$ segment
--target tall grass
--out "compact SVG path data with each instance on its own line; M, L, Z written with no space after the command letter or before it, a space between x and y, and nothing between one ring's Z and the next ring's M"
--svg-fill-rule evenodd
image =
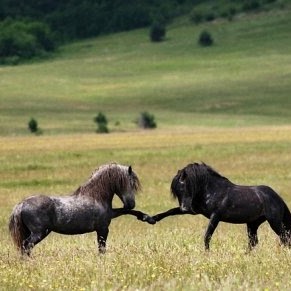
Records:
M213 237L210 252L206 253L203 248L203 236L208 220L200 216L171 217L152 226L128 217L120 217L112 222L108 239L108 252L104 257L97 254L96 237L95 233L73 236L51 234L35 248L31 259L21 260L13 245L7 230L8 219L14 205L27 196L38 193L64 195L70 193L86 180L94 169L101 164L113 161L133 166L143 185L143 192L137 196L137 208L152 215L178 205L169 195L170 183L177 170L194 161L204 161L237 184L265 184L275 188L291 208L290 179L291 158L290 97L290 11L287 5L285 10L281 10L251 15L241 15L230 23L221 20L193 27L183 18L168 27L167 40L157 45L149 42L147 30L122 33L67 45L52 60L13 67L0 68L0 242L0 290L7 290L207 290L290 290L290 249L280 247L277 237L266 223L259 230L259 245L253 252L247 253L246 226L220 223ZM154 113L159 128L154 131L137 131L133 122L144 110ZM105 113L113 130L110 135L96 135L93 119L100 110ZM202 49L197 44L197 38L201 30L206 28L211 31L216 43L212 48ZM28 136L27 123L31 117L36 118L44 136ZM114 206L121 206L121 202L115 199Z
M178 204L170 197L169 188L172 178L178 170L190 162L202 160L216 168L219 172L239 184L268 184L280 193L291 208L290 180L291 156L291 126L256 127L236 129L210 128L187 129L177 132L163 130L159 129L153 132L137 133L113 133L106 137L93 135L70 135L31 137L5 137L0 145L0 201L0 285L2 290L133 290L137 289L152 290L287 290L291 288L289 277L290 269L290 249L279 246L279 240L266 223L259 230L259 245L253 252L247 253L247 238L245 225L234 225L221 223L213 236L210 253L205 252L203 246L203 236L208 220L201 216L170 217L153 226L138 221L131 217L121 217L112 221L108 241L108 250L105 256L98 256L97 251L96 237L95 233L72 236L52 234L34 248L32 258L22 260L12 244L7 228L8 218L14 205L24 197L37 193L45 193L53 195L64 195L71 192L87 179L94 168L101 164L114 160L124 164L131 164L141 179L143 190L137 197L137 208L151 214L163 211ZM121 203L116 199L113 205L121 207Z

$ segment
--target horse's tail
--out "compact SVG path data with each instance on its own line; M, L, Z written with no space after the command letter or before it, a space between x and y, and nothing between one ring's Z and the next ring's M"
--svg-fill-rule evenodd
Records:
M24 225L21 217L22 205L23 205L22 202L15 206L10 217L9 222L9 230L14 243L19 250L21 250L23 241L25 239L26 235L26 229L25 225Z
M284 225L285 230L289 233L290 236L291 234L291 214L289 209L287 205L284 202L284 208L283 221L282 221Z

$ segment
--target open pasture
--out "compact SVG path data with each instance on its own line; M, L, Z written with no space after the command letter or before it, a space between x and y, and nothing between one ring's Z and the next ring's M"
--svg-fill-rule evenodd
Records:
M177 170L194 161L203 161L211 165L235 183L242 184L268 184L280 193L291 208L291 151L291 126L266 127L230 128L226 129L198 128L168 133L164 130L148 131L137 133L116 133L104 136L91 134L75 135L30 137L4 137L0 146L0 167L1 207L0 218L0 285L2 290L132 290L136 289L153 290L290 290L290 260L291 250L279 246L279 240L265 223L259 230L259 244L253 252L247 254L247 238L245 225L220 224L212 239L210 253L205 253L203 243L203 236L208 220L201 216L189 216L169 218L153 226L139 221L132 217L119 217L111 223L106 255L98 255L95 233L72 236L51 234L34 249L31 259L21 260L13 245L8 232L8 219L13 206L24 197L37 193L43 193L61 195L70 193L86 180L96 166L111 161L116 161L123 164L131 164L141 180L143 191L138 195L136 208L150 214L154 214L175 206L177 202L172 199L169 192L170 183ZM121 206L120 201L114 200L114 206Z
M177 170L194 161L204 161L237 184L265 184L274 188L291 208L291 103L290 4L283 9L258 14L240 15L230 22L220 20L210 23L193 26L183 18L168 26L166 41L159 44L150 43L145 29L101 37L63 46L53 59L13 67L3 66L0 70L0 290L237 290L290 290L291 249L280 248L278 239L265 223L259 230L259 245L247 255L246 226L220 223L212 239L210 253L204 252L203 237L208 220L200 216L171 217L153 226L141 222L132 217L119 217L111 223L106 256L98 256L95 233L73 236L51 234L33 250L32 259L21 260L8 234L8 219L14 205L27 196L38 193L65 195L72 192L87 179L97 166L112 161L133 166L143 185L143 191L136 198L136 208L152 215L178 205L169 194L170 183ZM144 109L156 115L158 127L155 131L139 131L133 122ZM101 110L109 117L109 127L113 132L108 135L96 135L93 117ZM216 43L210 49L197 46L197 37L202 29L210 30ZM31 117L35 117L44 133L40 136L28 136L27 123ZM117 198L113 205L122 206Z
M238 16L231 22L224 20L198 25L190 24L188 18L181 18L167 27L167 36L165 41L157 44L149 41L148 30L144 29L105 36L77 42L61 47L54 58L13 67L4 66L0 68L0 136L27 135L27 123L31 117L36 118L44 134L91 133L96 129L93 119L99 111L103 111L109 119L109 128L116 132L132 130L137 127L134 123L140 112L149 111L155 115L158 127L167 129L188 126L240 126L270 124L291 124L291 101L290 97L291 85L291 67L290 40L291 12L289 4L283 9L257 14ZM202 48L196 43L200 32L206 29L214 36L214 45L209 48Z

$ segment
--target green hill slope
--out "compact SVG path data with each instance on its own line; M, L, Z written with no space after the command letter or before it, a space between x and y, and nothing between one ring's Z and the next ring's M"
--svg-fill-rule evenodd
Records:
M95 128L93 118L99 111L103 111L109 119L109 127L114 130L131 130L137 126L133 122L141 111L149 111L155 115L160 128L200 125L228 126L267 124L286 124L291 122L291 40L290 36L291 18L291 10L287 6L285 9L258 14L240 15L230 22L220 20L196 26L183 19L168 27L166 41L159 43L151 43L148 38L148 31L144 30L115 34L72 44L63 47L53 60L13 67L0 67L0 135L27 134L27 121L34 116L45 133L50 134L76 132L92 132ZM199 33L206 28L214 37L214 47L202 48L197 43Z

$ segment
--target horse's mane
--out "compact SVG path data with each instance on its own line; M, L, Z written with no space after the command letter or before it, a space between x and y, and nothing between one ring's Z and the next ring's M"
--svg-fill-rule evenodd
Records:
M219 178L229 180L220 174L210 166L202 162L203 163L195 163L189 164L177 173L172 182L171 187L171 192L174 198L177 198L178 184L179 180L183 180L186 182L187 192L192 195L192 197L199 195L201 192L205 191L205 189L211 176Z
M78 188L72 195L80 195L87 196L91 197L95 199L104 201L110 193L119 193L127 189L130 185L137 193L141 187L138 177L132 170L131 175L132 179L129 179L129 167L117 164L118 163L110 163L101 166L94 170L91 175L88 181Z

